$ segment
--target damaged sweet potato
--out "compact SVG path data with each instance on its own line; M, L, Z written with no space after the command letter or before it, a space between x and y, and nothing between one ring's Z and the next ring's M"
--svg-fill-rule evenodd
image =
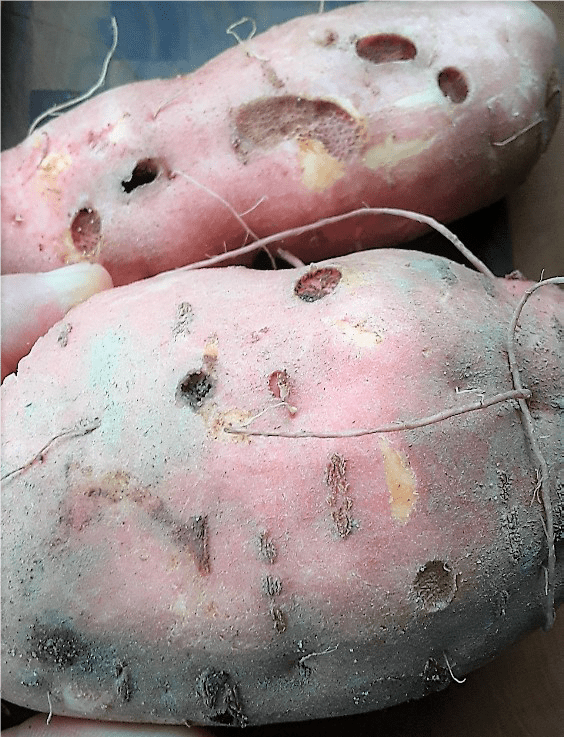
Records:
M234 47L192 74L167 80L144 81L105 92L37 129L17 147L2 153L2 272L45 271L80 260L98 261L107 268L117 286L239 247L244 242L366 205L408 208L448 222L490 204L522 181L548 143L561 110L555 32L549 20L532 2L483 3L403 2L399 13L395 3L370 2L296 19ZM287 242L286 247L307 262L370 247L404 242L422 231L420 224L379 218L358 223L345 222Z
M106 720L241 726L369 711L428 694L484 663L524 633L543 624L564 593L562 554L564 500L555 483L561 458L561 387L562 293L549 285L535 291L525 304L515 331L510 330L517 302L529 284L515 279L496 279L433 255L381 248L293 270L257 272L241 267L170 273L100 294L74 309L41 340L3 385L3 692L7 699L42 711ZM527 402L548 472L539 492L538 460L516 399ZM515 332L514 353L525 390L516 389L508 365L509 334Z

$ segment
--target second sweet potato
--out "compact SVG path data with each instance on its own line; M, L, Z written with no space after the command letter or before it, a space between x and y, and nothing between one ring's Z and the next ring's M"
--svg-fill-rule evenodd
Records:
M507 361L508 330L523 282L489 278L439 257L384 249L327 261L313 268L258 273L239 267L166 274L94 296L43 337L2 386L3 534L3 693L10 701L53 713L123 721L244 725L330 716L377 709L439 689L485 662L518 637L545 622L548 584L560 602L564 592L562 556L547 580L547 537L538 500L538 463L514 400L486 406L489 399L513 388ZM564 509L555 483L561 458L561 355L562 293L545 286L530 297L517 327L516 356L529 397L535 433L546 459L557 541L561 546ZM477 409L439 422L392 433L339 437L339 431L412 420L471 404ZM315 430L315 438L261 437L250 432Z

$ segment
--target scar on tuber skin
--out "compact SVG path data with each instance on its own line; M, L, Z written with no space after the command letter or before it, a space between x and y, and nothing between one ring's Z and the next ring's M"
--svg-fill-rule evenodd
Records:
M100 77L96 83L87 91L78 97L56 105L46 110L37 117L32 123L28 131L28 136L32 134L40 123L46 118L54 115L89 99L105 82L110 62L117 46L118 40L118 27L115 17L111 17L111 21L113 34L113 41L110 49L105 59Z

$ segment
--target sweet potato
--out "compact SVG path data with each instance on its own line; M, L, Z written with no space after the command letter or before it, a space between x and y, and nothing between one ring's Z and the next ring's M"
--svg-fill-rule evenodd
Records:
M41 271L83 259L98 261L108 269L116 285L126 283L233 248L255 235L264 236L366 204L414 209L447 222L493 202L522 181L548 142L558 118L560 101L554 29L545 15L532 3L401 3L364 3L293 20L231 49L190 75L168 80L146 81L108 91L39 128L20 145L2 154L2 268L4 272ZM347 222L286 244L305 261L317 260L364 248L403 242L421 232L420 224L377 218L359 223ZM201 240L202 222L208 234Z
M242 267L171 273L99 294L74 309L37 344L3 385L3 688L8 700L53 713L125 721L246 725L368 711L438 690L491 658L505 646L545 621L548 599L563 600L562 556L551 570L551 527L561 547L564 506L554 483L561 457L560 425L562 293L547 286L532 293L519 318L513 350L525 390L515 389L508 365L509 334L516 304L528 283L488 277L436 256L383 249L350 255L300 269L257 273ZM538 458L530 443L536 437L547 465L539 504ZM531 436L516 401L525 396L534 422ZM312 437L268 437L250 433L314 431ZM360 433L392 422L391 432ZM359 437L338 436L352 427Z

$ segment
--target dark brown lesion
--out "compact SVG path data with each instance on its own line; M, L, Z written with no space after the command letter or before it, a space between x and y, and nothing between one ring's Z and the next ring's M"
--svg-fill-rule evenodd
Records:
M199 699L203 703L204 709L210 721L228 726L245 727L248 721L242 709L237 687L232 682L229 672L206 667L198 676L196 684L196 692Z
M323 268L321 269L313 269L309 271L300 278L295 285L294 292L299 298L306 302L314 302L332 293L338 286L342 276L341 272L337 269L333 268Z
M274 604L271 604L270 611L270 615L273 622L275 631L280 634L284 633L287 628L287 619L285 614L281 608Z
M282 581L277 577L269 574L263 577L262 587L264 592L267 596L272 597L280 595L282 588Z
M445 609L451 602L456 594L457 586L456 575L451 566L442 560L433 560L420 567L413 582L413 588L416 598L422 606L424 610L431 613Z
M328 465L326 469L325 480L325 484L329 487L330 493L327 502L331 509L331 516L337 530L339 537L344 538L348 536L352 531L353 527L353 522L351 512L353 504L352 499L349 494L349 485L346 474L346 469L347 461L340 455L335 453L331 457Z
M270 535L266 530L260 533L258 540L258 552L259 558L265 562L272 564L276 561L278 553L275 545Z

